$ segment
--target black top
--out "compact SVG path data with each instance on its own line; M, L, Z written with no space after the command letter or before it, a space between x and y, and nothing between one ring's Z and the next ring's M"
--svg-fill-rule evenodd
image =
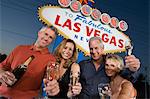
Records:
M71 65L66 71L64 74L58 81L60 89L60 91L58 95L54 96L49 96L49 98L56 99L61 99L59 98L64 99L68 98L67 97L67 93L69 88L70 79L70 75Z

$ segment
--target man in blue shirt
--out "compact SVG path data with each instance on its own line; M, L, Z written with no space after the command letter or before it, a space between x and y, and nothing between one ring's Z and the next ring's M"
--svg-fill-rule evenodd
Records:
M103 83L107 83L109 82L109 78L106 75L104 67L105 59L104 50L104 46L100 38L98 37L92 37L89 41L89 46L91 58L90 60L86 60L79 62L81 73L80 77L80 81L82 86L82 88L81 92L79 96L80 99L99 99L100 97L99 98L98 88L98 84ZM130 55L125 57L125 62L128 67L128 69L124 71L128 71L126 72L123 71L123 75L124 73L126 77L130 79L131 77L132 79L131 73L137 71L139 69L140 65L140 61L134 55Z

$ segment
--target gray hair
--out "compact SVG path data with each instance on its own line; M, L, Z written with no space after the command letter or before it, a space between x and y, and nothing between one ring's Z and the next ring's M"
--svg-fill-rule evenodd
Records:
M89 45L90 47L90 42L96 40L98 40L100 43L100 47L103 48L104 48L104 45L100 37L91 37L89 40Z
M58 32L57 28L55 28L55 27L51 25L52 26L43 26L40 30L39 32L43 32L48 28L49 28L54 31L57 36Z

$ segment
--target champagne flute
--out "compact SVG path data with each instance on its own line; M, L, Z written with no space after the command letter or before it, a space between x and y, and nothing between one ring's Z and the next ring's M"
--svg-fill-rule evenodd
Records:
M133 46L133 42L132 44L131 40L125 42L125 46L126 52L125 51L126 55L127 56L128 56L132 54ZM125 68L128 68L127 64L126 66L125 64Z
M56 66L55 62L49 62L47 65L46 73L46 77L49 81L50 80L56 79Z
M98 90L100 98L101 99L110 99L111 94L111 90L110 85L109 83L102 83L98 84Z
M126 55L127 56L131 55L132 53L133 47L133 43L131 41L130 39L130 41L126 41L125 43Z
M80 68L79 65L74 65L71 67L70 76L70 83L73 87L79 80L80 72Z
M79 77L80 73L79 72L75 73L71 72L70 75L70 82L71 86L73 86L79 81Z
M51 80L56 79L56 67L57 67L55 63L55 62L50 61L50 63L49 61L46 68L46 72L44 73L46 73L45 77L47 80ZM39 98L42 99L48 99L48 95L47 95L46 91L42 90L43 92L42 96L38 98L39 99ZM43 87L48 85L46 84L44 84Z
M72 91L72 86L73 86L77 85L75 84L78 83L80 75L80 69L79 65L74 65L71 67L70 76L70 85L71 83L70 90ZM73 96L69 98L73 99L75 99L77 98L73 95ZM72 93L73 93L74 92L72 92Z

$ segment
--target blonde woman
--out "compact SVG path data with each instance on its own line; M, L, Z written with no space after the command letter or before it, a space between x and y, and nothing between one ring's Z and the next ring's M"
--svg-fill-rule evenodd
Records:
M119 75L120 71L124 68L124 64L123 60L120 56L113 54L109 54L108 56L107 54L105 66L105 71L107 75L108 76L109 76L111 80L110 84L111 90L111 99L135 99L136 93L136 91L131 82L123 78Z

